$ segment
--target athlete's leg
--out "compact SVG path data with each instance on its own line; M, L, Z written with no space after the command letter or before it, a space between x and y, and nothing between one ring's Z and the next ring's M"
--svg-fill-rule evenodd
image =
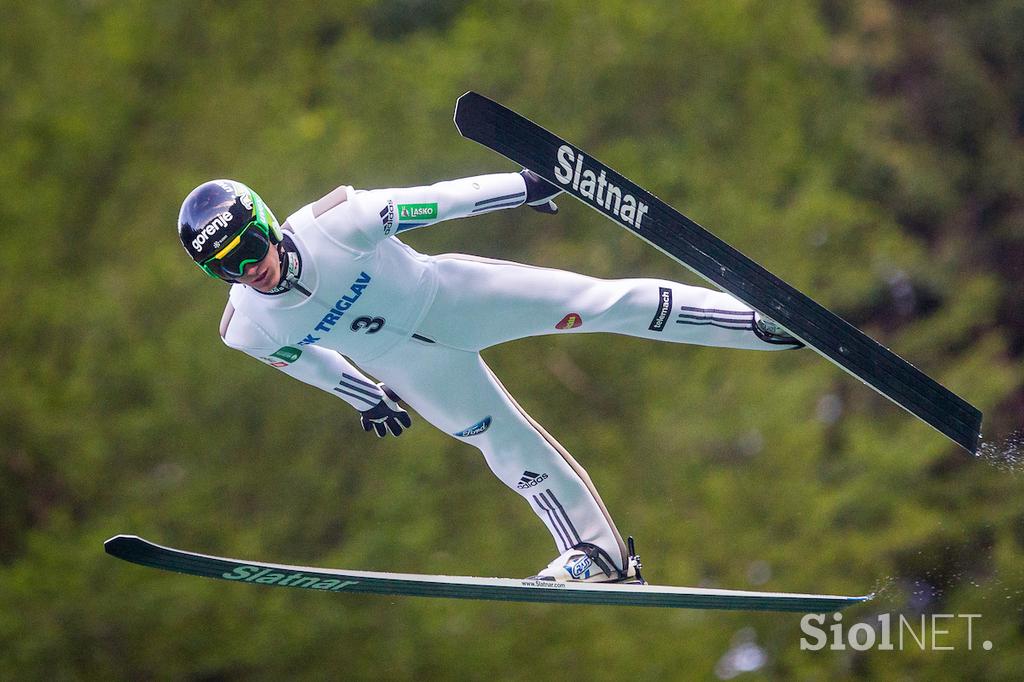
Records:
M504 388L476 352L453 349L442 345L408 341L363 368L391 387L424 419L443 431L480 450L493 473L506 485L525 499L547 527L561 552L581 542L591 543L606 552L615 569L625 569L626 553L622 540L589 477L568 452L528 416Z
M610 332L665 341L735 348L770 350L793 348L796 344L778 344L756 330L754 310L729 295L718 291L657 279L603 280L571 272L448 253L436 258L439 276L439 290L431 308L418 330L421 334L464 349L477 350L512 339L554 333Z

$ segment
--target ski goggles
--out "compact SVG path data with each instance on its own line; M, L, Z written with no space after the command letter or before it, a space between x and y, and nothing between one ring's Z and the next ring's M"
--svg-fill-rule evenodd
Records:
M199 265L210 276L226 280L235 280L243 276L246 267L253 263L257 263L265 257L270 247L271 243L265 227L254 219L248 223L245 228L209 259Z

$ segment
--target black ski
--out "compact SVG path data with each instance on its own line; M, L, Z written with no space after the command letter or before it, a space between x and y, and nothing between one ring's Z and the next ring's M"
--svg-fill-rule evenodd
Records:
M574 146L509 109L477 93L468 91L456 102L455 121L460 133L533 171L670 256L710 282L783 326L808 346L972 453L978 452L982 412L916 368L718 238L647 191Z
M646 585L563 583L537 580L391 573L305 567L233 559L200 554L158 545L133 535L118 535L107 540L104 545L107 553L120 559L149 567L191 575L249 584L317 590L321 591L526 602L543 602L679 608L828 613L871 599L874 595L850 596L760 592Z

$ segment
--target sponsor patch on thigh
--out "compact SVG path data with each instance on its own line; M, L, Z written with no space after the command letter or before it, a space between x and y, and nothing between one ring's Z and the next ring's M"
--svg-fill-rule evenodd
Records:
M671 288L659 287L659 301L657 310L648 330L662 332L667 321L670 316L672 309L673 296Z
M464 430L453 434L454 436L464 438L478 435L486 431L490 426L492 422L492 417L488 415L480 421Z
M582 326L583 320L580 314L576 313L569 313L562 318L562 320L555 325L555 329L563 330L576 328Z

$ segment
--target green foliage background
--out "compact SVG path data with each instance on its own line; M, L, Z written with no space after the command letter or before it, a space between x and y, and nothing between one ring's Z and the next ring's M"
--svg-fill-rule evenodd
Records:
M896 1L484 2L475 0L309 3L4 0L0 39L0 296L0 670L6 679L625 679L698 679L728 675L729 652L752 639L767 657L749 679L1018 679L1024 666L1024 487L1010 435L1021 426L1024 335L1024 5L1018 1ZM531 339L489 350L486 358L520 402L585 464L623 531L637 535L649 577L659 583L856 594L880 589L877 600L845 614L845 625L882 614L979 613L969 651L963 618L946 622L953 651L800 651L799 616L418 600L263 589L168 575L117 562L103 554L101 541L120 531L207 553L313 565L433 573L527 576L552 558L552 542L526 506L493 478L477 453L420 423L398 442L368 438L346 406L223 347L216 332L226 290L202 276L182 253L172 226L182 196L204 179L233 176L255 186L281 217L342 183L365 187L398 186L514 168L492 153L459 137L450 120L455 98L471 88L499 100L595 154L918 365L986 412L984 457L972 458L812 353L766 354L664 345L612 336ZM606 276L658 276L699 283L679 266L568 198L556 219L514 210L411 234L407 242L425 252L462 251Z

